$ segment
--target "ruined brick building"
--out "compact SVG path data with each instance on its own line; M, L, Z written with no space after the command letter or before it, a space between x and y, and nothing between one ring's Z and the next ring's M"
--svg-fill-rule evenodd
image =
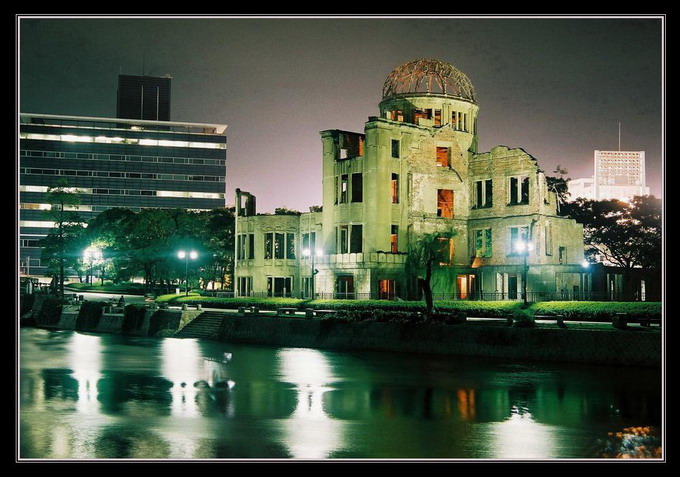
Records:
M451 65L433 59L420 59L400 65L386 78L378 116L368 118L363 133L334 130L321 131L323 171L322 211L291 215L256 215L255 196L237 189L235 288L237 295L312 296L347 298L418 298L417 279L423 271L409 268L409 251L424 233L454 229L455 238L442 240L442 253L431 283L438 299L521 299L524 275L530 300L590 291L590 274L583 266L583 227L571 219L557 216L557 196L546 187L546 179L535 158L523 150L497 146L488 152L478 153L477 107L474 87L466 75Z

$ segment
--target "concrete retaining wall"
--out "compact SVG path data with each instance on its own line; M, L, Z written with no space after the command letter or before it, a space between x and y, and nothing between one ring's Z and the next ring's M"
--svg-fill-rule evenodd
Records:
M78 306L64 306L60 316L36 322L37 326L50 329L73 330L100 333L123 333L124 315L119 313L103 313L97 321L95 326L78 326L78 319L80 312ZM170 336L201 313L201 311L157 310L146 310L144 317L140 325L124 333L135 336Z
M341 323L330 321L307 321L277 317L246 317L229 315L224 318L219 335L222 340L236 342L279 346L353 350L373 350L503 358L519 360L536 360L634 366L659 366L661 361L661 333L656 330L597 330L518 328L493 325L469 324L432 326L369 322L359 323Z
M611 329L603 330L524 328L480 324L434 325L364 322L344 323L331 320L306 320L295 318L225 314L218 335L222 341L278 346L346 350L367 350L488 357L522 360L535 360L633 366L661 366L661 334L658 330L639 328L624 330ZM147 311L141 325L126 334L137 336L171 336L202 312L195 311L165 310ZM84 331L110 333L122 333L123 315L104 313L95 327ZM37 326L55 329L74 330L78 312L66 308L55 324Z

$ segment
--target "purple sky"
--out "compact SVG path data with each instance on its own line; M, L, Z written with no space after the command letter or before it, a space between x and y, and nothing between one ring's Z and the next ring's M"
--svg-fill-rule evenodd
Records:
M480 110L478 124L480 153L498 145L520 147L537 158L542 169L549 173L560 163L573 179L592 175L593 151L618 149L618 125L621 121L622 150L646 150L647 183L656 197L662 196L662 46L666 47L660 18L470 18L257 18L98 18L22 18L19 22L20 112L115 117L117 74L172 75L172 120L228 124L227 202L232 204L235 187L256 194L259 213L281 206L302 210L321 203L321 129L342 129L361 132L368 116L377 115L383 81L396 66L423 56L449 62L466 73L474 84Z

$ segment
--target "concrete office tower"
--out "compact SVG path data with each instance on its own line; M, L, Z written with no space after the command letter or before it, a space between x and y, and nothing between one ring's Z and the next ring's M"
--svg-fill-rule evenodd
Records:
M171 80L169 76L163 77L119 75L118 79L117 102L117 118L130 119L138 119L156 121L170 121L171 105Z
M571 200L582 198L593 200L599 200L616 199L624 201L628 201L635 196L650 195L650 189L646 186L645 151L606 151L594 150L594 177L570 180L567 185Z
M478 153L477 120L479 109L472 84L466 75L448 63L422 58L397 67L386 79L378 116L368 118L363 133L335 130L322 131L323 194L321 211L294 216L256 215L252 194L237 190L237 239L235 276L238 295L310 296L313 288L316 296L343 298L418 298L417 278L424 272L409 266L409 252L423 234L454 229L456 237L442 242L442 253L432 282L437 299L520 299L525 256L516 248L519 242L529 243L527 285L531 300L557 293L586 292L590 287L589 275L580 265L583 259L583 229L577 222L557 215L557 197L547 189L545 177L534 158L523 150L498 146L488 152Z
M115 207L125 207L137 212L143 208L179 208L193 210L207 210L225 206L226 150L226 125L106 118L63 116L40 114L20 114L20 175L19 179L20 223L20 261L22 274L42 275L45 270L40 261L39 240L46 236L52 224L45 219L44 210L49 208L45 196L48 187L57 185L59 180L65 178L70 186L79 192L81 203L78 209L80 216L87 220L103 210Z
M646 185L645 162L645 151L603 151L595 150L594 155L594 193L596 200L614 199L629 200L636 195L649 195L649 189Z

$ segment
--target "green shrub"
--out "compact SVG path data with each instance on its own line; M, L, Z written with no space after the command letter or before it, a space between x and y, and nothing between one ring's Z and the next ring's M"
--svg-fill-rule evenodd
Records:
M461 300L459 301L445 301L435 302L435 308L440 311L458 311L463 313L468 317L502 318L512 314L515 311L521 309L522 303L514 301L469 301Z
M137 283L120 283L116 284L109 282L105 282L104 284L96 283L91 284L87 283L68 283L67 288L73 289L79 291L108 292L126 294L144 294L144 285Z
M106 304L105 302L84 301L81 306L77 318L76 317L75 329L81 331L90 331L96 329L103 313L103 309Z
M530 328L535 327L534 315L530 311L526 309L518 309L513 311L512 316L513 327L524 328Z
M546 315L550 316L559 315L563 315L565 319L569 320L590 321L611 321L612 317L619 313L623 313L634 319L647 318L660 319L661 315L661 303L657 302L563 302L542 302L533 304L530 308L533 313L537 315Z
M430 322L450 325L451 324L458 324L466 322L467 315L464 311L460 310L453 310L443 311L439 310L441 311L436 311L429 315L428 319L432 321Z

